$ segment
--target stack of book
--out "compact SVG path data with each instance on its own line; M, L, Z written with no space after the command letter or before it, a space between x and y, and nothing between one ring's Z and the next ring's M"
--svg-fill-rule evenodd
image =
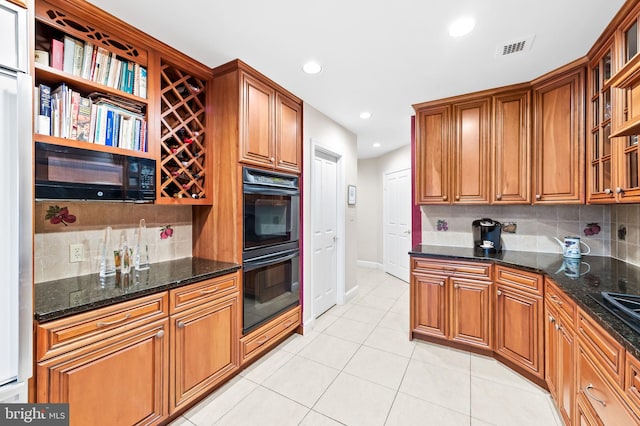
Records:
M62 41L53 38L51 44L50 65L54 68L76 76L144 98L147 98L147 69L136 63L122 58L102 47L89 42L83 42L65 34Z
M147 126L144 114L144 105L121 97L99 93L91 93L86 98L63 83L53 90L49 86L41 84L35 88L39 98L39 105L36 123L36 132L42 134L69 139L139 151L147 153Z

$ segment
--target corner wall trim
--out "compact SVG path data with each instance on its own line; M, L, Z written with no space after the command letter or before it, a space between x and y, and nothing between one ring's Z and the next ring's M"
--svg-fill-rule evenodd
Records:
M381 263L369 261L358 260L356 265L364 268L375 269L383 270L383 264Z

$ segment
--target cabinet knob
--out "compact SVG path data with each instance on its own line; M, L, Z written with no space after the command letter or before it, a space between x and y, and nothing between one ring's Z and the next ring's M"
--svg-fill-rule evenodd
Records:
M156 334L156 338L161 338L163 337L165 333L164 330L159 330Z
M537 199L535 200L541 200L541 196L540 194L536 194L535 198Z
M460 200L460 196L458 195L455 197L456 201L459 201Z
M458 284L454 284L454 288L457 289L461 288L460 287L460 285Z
M561 328L559 326L556 322L555 324L555 329L558 330Z
M447 196L443 196L442 199L443 201L447 201L448 197Z
M621 187L617 187L615 191L618 194L623 194L624 192L624 191Z
M503 295L502 294L501 290L497 290L497 295L499 296Z
M610 188L606 188L604 191L605 194L609 195L613 193L613 192Z
M502 199L502 195L501 194L497 194L496 196L496 200L500 200Z
M275 158L273 157L271 157L270 160L270 162L273 162L271 163L275 162Z
M177 323L177 328L183 328L185 327L185 323L182 321L181 321Z
M549 320L551 323L555 323L555 318L553 318L550 314L549 316Z
M444 286L444 282L440 282L439 285L439 286L443 287Z
M560 306L564 303L555 295L551 295L550 297L554 303Z

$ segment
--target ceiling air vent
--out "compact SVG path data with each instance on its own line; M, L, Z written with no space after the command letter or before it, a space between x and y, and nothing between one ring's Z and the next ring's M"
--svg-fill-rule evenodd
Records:
M534 35L505 43L496 49L496 56L498 57L509 56L515 54L524 52L530 50L532 43L533 45Z

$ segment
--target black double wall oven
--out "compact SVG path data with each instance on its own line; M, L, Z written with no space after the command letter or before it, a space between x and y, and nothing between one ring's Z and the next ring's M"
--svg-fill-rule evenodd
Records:
M243 266L244 275L243 284L243 333L248 333L284 311L300 304L300 258L299 253L300 201L299 178L295 176L244 167L243 172Z

